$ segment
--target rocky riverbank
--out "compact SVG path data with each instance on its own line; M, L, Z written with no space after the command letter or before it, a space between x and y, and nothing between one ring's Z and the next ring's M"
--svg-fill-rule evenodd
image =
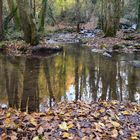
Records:
M23 55L28 56L44 56L42 57L46 56L59 52L63 51L63 47L61 47L57 45L51 45L49 44L45 41L41 41L39 45L35 46L31 46L23 41L22 40L18 41L16 40L12 40L14 41L5 41L1 43L0 44L0 51L5 54L19 56Z

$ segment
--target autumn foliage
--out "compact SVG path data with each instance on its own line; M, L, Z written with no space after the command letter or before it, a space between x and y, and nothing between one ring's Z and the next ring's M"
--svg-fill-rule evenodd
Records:
M117 101L105 102L107 101L102 101L88 104L80 101L75 102L63 102L59 103L52 108L48 108L44 113L35 113L29 114L14 110L14 109L3 110L2 108L0 111L0 135L2 140L12 139L13 140L19 139L22 140L28 139L39 140L60 140L64 139L79 140L117 140L115 139L122 140L120 139L126 140L130 139L132 140L136 140L140 139L140 105L133 103L121 103Z

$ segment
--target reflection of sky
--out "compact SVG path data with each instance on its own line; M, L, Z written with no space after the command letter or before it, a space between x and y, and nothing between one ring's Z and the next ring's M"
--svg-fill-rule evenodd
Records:
M75 87L76 86L72 85L70 86L68 91L66 91L66 94L68 101L74 101L75 99Z
M136 92L135 96L134 94L135 100L139 105L140 103L140 93Z

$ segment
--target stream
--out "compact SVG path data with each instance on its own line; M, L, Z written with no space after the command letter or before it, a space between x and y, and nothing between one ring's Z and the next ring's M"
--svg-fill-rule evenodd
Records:
M60 53L44 58L38 58L10 56L0 54L0 106L4 108L10 107L30 112L39 111L43 112L47 108L53 106L57 102L66 100L71 101L76 100L80 100L88 102L101 100L109 100L130 101L140 103L140 54L113 54L111 58L93 52L83 47L78 44L69 44L64 46L64 51Z

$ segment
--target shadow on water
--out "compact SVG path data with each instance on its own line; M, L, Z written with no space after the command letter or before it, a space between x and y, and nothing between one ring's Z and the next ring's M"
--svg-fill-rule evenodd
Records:
M36 111L44 111L46 107L51 107L56 102L67 100L71 101L80 99L88 102L93 101L97 101L101 99L106 100L117 100L121 101L128 100L135 102L140 103L140 68L135 66L132 62L139 62L140 55L136 54L126 55L114 54L112 58L108 58L99 54L91 52L84 48L82 48L78 45L69 45L66 47L64 47L64 52L52 57L44 58L29 58L19 57L0 55L0 103L3 107L7 105L7 106L22 110L23 111L33 112Z

